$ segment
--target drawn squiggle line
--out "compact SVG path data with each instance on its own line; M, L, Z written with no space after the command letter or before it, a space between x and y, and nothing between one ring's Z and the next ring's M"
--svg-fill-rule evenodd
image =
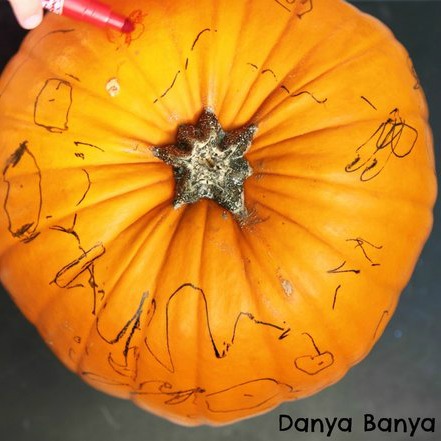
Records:
M358 269L341 269L346 265L346 261L344 261L341 265L337 266L337 267L327 271L327 273L333 274L340 273L351 272L356 274L360 274L358 273L362 272Z
M7 186L6 195L3 204L4 211L8 220L8 229L12 236L21 240L22 242L27 243L36 238L40 234L37 230L40 221L42 205L42 187L41 182L42 178L41 171L35 157L28 147L28 141L23 141L15 151L9 157L3 170L3 180ZM28 186L27 193L31 200L27 200L27 210L24 211L24 216L20 211L16 211L16 207L23 203L22 188L24 184L20 179L21 171L27 170L30 167L32 171L32 177L26 180ZM21 201L19 205L17 201Z
M215 413L223 413L243 411L247 411L261 407L275 398L280 394L282 389L285 389L286 393L295 393L300 391L288 384L281 382L273 378L260 378L244 382L215 392L205 394L205 402L208 410ZM238 405L234 405L239 399L243 400L245 396L247 399L246 404ZM249 390L250 386L257 389L259 393L256 395L253 394L253 389ZM266 392L264 397L260 398L262 389Z
M237 333L238 324L241 319L246 317L255 324L274 329L281 332L279 339L287 338L290 328L283 327L275 324L256 319L254 315L248 312L239 312L236 318L233 326L232 335L228 342L223 342L222 349L217 345L211 329L207 300L203 289L196 286L190 283L184 283L171 294L167 301L165 309L165 328L166 336L165 349L167 360L165 361L155 353L150 344L147 337L144 340L146 347L154 358L166 369L171 373L175 372L175 368L170 346L169 329L170 322L169 315L170 302L186 288L191 288L191 290L201 296L201 300L203 304L203 317L211 344L215 357L219 359L227 356L229 351L234 344ZM152 301L152 305L153 311L147 324L147 328L150 326L156 311L156 302Z
M105 150L100 147L93 144L80 141L74 141L75 146L79 147L80 146L84 146L94 148L99 150L103 152Z
M193 52L200 38L204 33L209 32L217 32L217 29L205 28L198 33L193 42L190 49L190 53ZM175 83L178 78L178 77L181 72L182 71L178 70L174 77L172 82L170 86L166 89L160 97L155 99L153 102L154 104L156 103L161 99L165 97L167 93L171 90ZM184 70L188 70L190 56L187 56L184 65Z
M389 113L389 117L379 125L372 135L362 144L355 151L356 156L350 163L345 166L345 171L349 173L361 171L359 178L363 183L372 180L383 171L392 155L399 159L406 157L411 153L418 139L418 131L407 123L399 114L399 109L395 108ZM404 143L405 147L401 153L398 149ZM404 132L404 137L402 138Z
M384 310L376 327L374 331L373 338L374 339L375 339L379 329L386 316L390 313L389 312L388 310Z
M267 69L269 68L262 70L261 73L262 75L266 73L270 73L272 75L276 82L278 82L277 76L276 75L272 69Z
M152 102L155 103L159 101L159 100L166 96L169 91L171 90L175 83L178 77L181 72L179 69L178 71L175 75L170 86L161 94L159 98L157 98Z
M369 101L366 97L362 96L359 97L364 100L366 102L375 110L377 110L377 108L373 105L371 101Z
M148 292L144 292L141 297L140 302L135 312L131 318L126 322L122 329L118 332L114 338L108 338L103 335L99 328L100 318L98 316L95 322L97 331L100 337L108 344L113 345L119 342L123 338L125 334L129 331L124 347L122 354L125 360L125 366L127 366L127 359L129 351L133 348L131 345L131 341L133 337L135 332L141 328L141 319L140 319L143 309L145 301L148 296ZM103 307L103 311L106 307L106 303Z
M79 201L77 202L76 206L80 205L81 203L85 198L89 191L91 187L91 182L90 177L88 173L85 169L80 169L85 173L87 180L87 187L83 195Z
M327 100L327 98L321 99L317 98L314 94L308 91L303 91L292 93L286 85L283 84L279 86L279 88L288 94L290 98L295 98L304 94L306 94L310 96L316 103L320 104L324 104ZM276 74L272 69L266 68L260 72L261 74L270 73L274 79L276 83L278 83L278 79ZM254 70L259 70L259 68L256 64L248 62L247 65L251 66Z
M338 292L341 287L341 283L340 286L339 284L335 290L332 306L333 311L334 310L337 298L337 296Z
M290 93L288 89L284 86L281 86L284 90L288 92L290 97L293 98L306 94L308 95L315 101L319 104L322 104L326 102L327 100L327 98L321 99L316 98L315 95L308 91L302 91L295 93Z
M68 228L58 225L48 227L52 230L67 234L74 238L81 253L79 257L70 262L59 270L50 284L54 283L61 288L69 289L85 286L81 283L75 284L76 279L86 272L89 274L88 284L92 290L93 296L93 301L92 314L95 315L96 311L97 298L99 293L105 294L103 290L98 290L99 287L95 278L95 262L105 254L106 250L104 246L101 242L97 242L94 246L87 250L82 246L81 240L75 228L77 217L77 213L75 213L72 226Z
M198 41L200 37L203 33L211 31L211 29L210 28L206 28L204 29L198 33L191 47L191 51L193 51L195 46Z
M166 381L156 380L143 381L139 386L139 389L132 394L135 395L157 395L165 397L167 401L164 401L164 404L173 405L184 403L192 397L195 399L197 394L202 394L206 390L200 387L191 388L183 390L173 390L173 386L170 382Z
M313 7L313 5L312 0L300 0L300 3L302 6L308 3L310 8L300 13L296 13L296 14L300 20L301 19L303 15L304 15L312 11ZM273 0L288 12L288 13L292 13L294 9L291 9L285 4L281 2L284 0ZM293 6L296 2L298 0L285 0L285 1L288 5Z

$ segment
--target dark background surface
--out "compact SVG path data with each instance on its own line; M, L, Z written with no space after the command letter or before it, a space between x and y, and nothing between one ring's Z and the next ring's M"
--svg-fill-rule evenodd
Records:
M353 369L337 384L310 398L285 404L265 415L221 428L204 427L191 429L178 426L138 409L129 402L110 397L94 390L64 368L17 309L4 290L0 286L0 441L58 441L207 440L237 439L242 440L323 440L327 439L359 441L394 440L441 440L441 298L440 294L441 270L441 215L439 202L435 208L435 222L433 231L418 263L412 279L403 294L396 312L380 340L367 358ZM440 168L441 108L441 1L400 1L353 1L357 6L384 21L409 51L428 99L434 136L438 172ZM278 432L278 422L281 412L297 418L353 417L352 435L335 430L330 438L318 433ZM412 439L409 433L363 432L364 413L371 413L378 417L433 417L437 418L436 433L426 433L419 428ZM25 32L18 27L5 0L0 2L0 70L17 49Z

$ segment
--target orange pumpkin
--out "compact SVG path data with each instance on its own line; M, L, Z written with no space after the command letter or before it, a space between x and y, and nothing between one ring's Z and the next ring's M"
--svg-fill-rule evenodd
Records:
M130 16L136 27L129 36L48 15L41 26L29 34L19 52L4 71L0 85L0 161L2 168L0 227L1 282L61 361L94 387L120 397L132 399L138 405L181 424L222 424L264 412L281 402L307 396L337 381L369 352L390 319L431 228L436 187L431 135L424 96L406 51L380 22L339 0L234 2L201 0L134 1L123 3L112 0L113 8Z

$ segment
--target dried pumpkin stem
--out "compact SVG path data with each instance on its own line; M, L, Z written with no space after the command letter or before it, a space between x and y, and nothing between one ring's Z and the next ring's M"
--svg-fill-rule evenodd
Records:
M227 132L223 130L216 116L208 107L203 111L196 124L182 125L178 127L175 144L153 147L154 155L173 167L173 171L176 184L174 203L174 207L178 208L184 204L193 203L203 198L210 198L239 218L244 219L247 215L244 199L244 182L252 173L251 167L243 155L250 146L254 135L257 130L257 126L252 124Z

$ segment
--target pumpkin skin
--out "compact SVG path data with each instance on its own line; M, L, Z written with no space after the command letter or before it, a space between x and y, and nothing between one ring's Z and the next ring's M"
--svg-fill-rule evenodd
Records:
M46 17L43 25L29 35L20 51L3 74L0 86L0 159L2 166L0 228L1 282L63 363L93 386L126 399L181 424L222 424L266 411L282 401L305 397L336 381L367 354L387 324L430 230L436 189L431 138L425 101L406 52L384 26L345 3L316 0L311 11L308 3L281 4L260 0L251 4L198 1L132 2L124 11L137 19L137 29L129 38L56 17ZM258 128L246 157L254 172L245 182L245 202L251 216L244 224L214 202L206 199L175 209L172 204L175 185L171 167L152 155L152 147L173 143L178 125L196 122L203 108L211 107L227 131L253 122Z

